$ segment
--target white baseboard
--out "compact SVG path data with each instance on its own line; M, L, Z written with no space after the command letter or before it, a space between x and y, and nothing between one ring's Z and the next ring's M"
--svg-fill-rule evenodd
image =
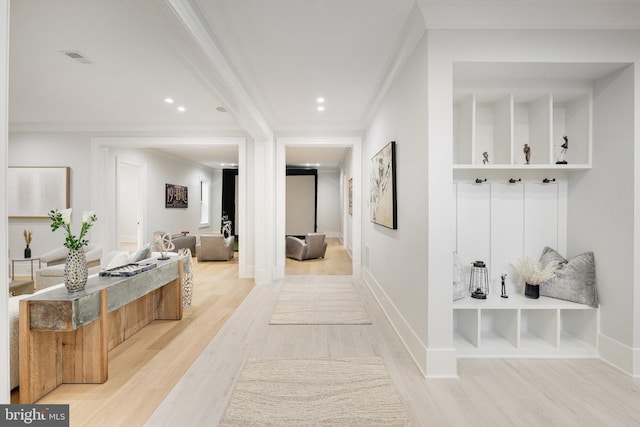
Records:
M371 274L367 267L362 267L362 279L367 285L400 339L411 356L419 369L426 378L427 374L427 366L426 361L428 352L426 347L407 322L397 308L389 298L384 290Z
M341 239L341 233L337 231L330 231L328 232L324 232L327 238L337 238Z
M598 341L598 351L600 358L609 364L635 378L640 377L640 349L630 347L603 334L599 334Z

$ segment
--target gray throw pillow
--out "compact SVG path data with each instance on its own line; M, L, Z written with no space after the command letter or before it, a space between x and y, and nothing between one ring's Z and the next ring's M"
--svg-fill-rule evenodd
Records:
M556 268L554 277L540 286L540 295L571 301L588 305L594 307L598 307L598 300L596 286L595 262L593 252L586 252L575 257L568 261L556 251L548 247L545 247L540 258L540 263L544 267L550 263L554 264Z
M150 258L151 258L152 254L151 249L151 243L148 243L144 246L134 254L131 258L131 262L136 263L143 260Z

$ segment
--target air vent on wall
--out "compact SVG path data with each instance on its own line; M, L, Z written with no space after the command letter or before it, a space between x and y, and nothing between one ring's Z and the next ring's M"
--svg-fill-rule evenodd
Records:
M88 64L92 63L94 62L89 59L85 56L85 55L78 51L61 51L61 54L62 53L70 58L75 60L81 63Z

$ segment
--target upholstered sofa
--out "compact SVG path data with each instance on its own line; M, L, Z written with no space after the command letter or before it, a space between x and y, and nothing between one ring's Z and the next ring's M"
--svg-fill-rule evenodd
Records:
M286 241L286 256L300 261L309 259L320 258L324 258L326 252L327 244L324 233L307 233L304 240L302 240L293 236L287 236Z
M196 237L191 235L185 235L181 233L176 234L171 234L171 240L175 247L173 250L177 252L179 249L188 248L191 250L192 257L196 255ZM162 248L159 246L158 239L167 233L163 231L157 231L153 233L154 251L161 252Z
M63 283L64 279L64 267L69 249L65 247L61 247L40 256L40 261L47 265L36 272L35 285L35 290L38 291L57 284ZM99 273L102 254L102 247L98 245L90 244L84 247L85 254L89 268L88 273L90 275Z
M228 261L234 258L235 236L230 236L225 238L221 233L217 235L203 235L199 236L200 241L197 246L196 256L198 261Z

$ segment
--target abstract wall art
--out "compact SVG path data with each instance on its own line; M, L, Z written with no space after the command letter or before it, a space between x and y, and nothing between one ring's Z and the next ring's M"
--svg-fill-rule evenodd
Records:
M396 162L395 158L396 152L396 145L395 141L391 141L374 156L371 160L370 199L370 219L373 223L378 224L391 229L397 229L397 207L396 184Z

